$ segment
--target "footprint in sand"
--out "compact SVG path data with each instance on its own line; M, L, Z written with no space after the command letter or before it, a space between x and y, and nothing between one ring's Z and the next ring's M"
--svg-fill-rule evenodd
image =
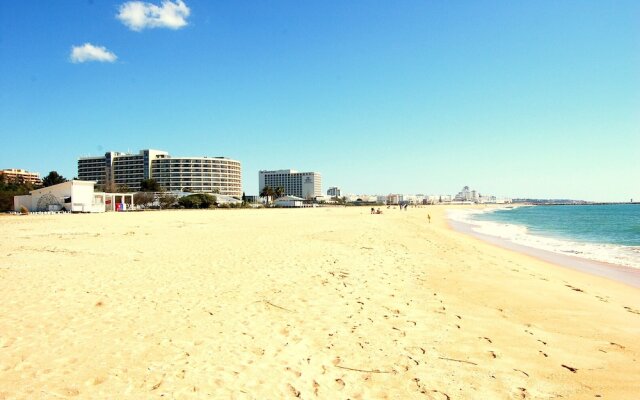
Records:
M99 385L106 381L106 377L102 376L97 376L95 377L89 381L88 380L88 384L95 386Z
M579 292L583 292L585 291L581 289L568 284L565 284L566 287L568 287L574 291Z
M294 396L295 397L300 397L300 391L299 391L292 385L288 383L287 386L287 392Z
M409 359L409 360L417 366L420 365L420 362L412 357L408 355L405 356ZM407 369L408 371L408 368Z
M528 393L526 388L520 387L518 387L517 390L518 390L517 394L521 399L525 399L528 397Z
M564 364L560 365L564 368L565 368L572 372L572 373L576 373L578 370L578 369Z
M78 389L71 387L67 387L62 389L58 392L62 397L74 397L79 395L80 393Z
M432 389L431 392L436 393L442 396L443 396L444 399L449 400L452 398L446 393L438 390Z
M519 372L523 374L528 377L529 377L529 374L526 372L522 370L518 369L513 369L514 371Z
M405 347L405 351L409 352L412 355L416 356L425 355L426 351L424 348L415 346L411 346L413 347Z
M398 328L394 327L392 327L392 329L398 331L401 337L405 337L406 336L406 332Z

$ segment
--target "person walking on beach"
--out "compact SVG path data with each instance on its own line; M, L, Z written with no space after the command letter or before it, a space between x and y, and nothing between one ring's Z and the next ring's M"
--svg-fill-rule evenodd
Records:
M428 219L429 225L431 222L431 217L429 213L428 215Z

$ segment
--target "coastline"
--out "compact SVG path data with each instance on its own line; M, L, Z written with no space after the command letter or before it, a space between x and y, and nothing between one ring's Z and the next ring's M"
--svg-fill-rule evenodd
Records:
M515 243L506 239L478 232L473 229L475 225L469 222L464 222L453 219L447 216L450 228L456 231L473 237L482 241L505 249L524 254L535 258L561 267L566 268L619 282L635 288L640 288L640 270L636 268L584 258L572 255L562 254L521 244Z
M361 399L384 398L633 398L640 390L639 374L640 291L621 283L564 268L484 242L449 228L443 206L409 209L385 209L383 215L371 215L366 207L253 210L191 210L85 215L19 216L3 218L0 240L0 399L111 398L343 398Z

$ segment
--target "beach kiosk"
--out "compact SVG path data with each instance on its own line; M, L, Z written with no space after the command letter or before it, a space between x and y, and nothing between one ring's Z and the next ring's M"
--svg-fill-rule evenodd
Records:
M107 193L94 191L95 181L72 180L66 182L30 191L30 195L14 196L14 210L19 213L22 207L32 212L58 212L62 211L84 213L95 213L115 210L111 207L117 202L123 205L122 210L133 207L133 193Z

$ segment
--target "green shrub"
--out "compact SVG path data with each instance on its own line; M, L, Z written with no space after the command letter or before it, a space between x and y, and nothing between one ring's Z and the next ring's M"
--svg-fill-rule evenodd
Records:
M177 203L184 208L193 209L203 209L210 208L216 205L217 200L215 196L209 194L203 193L196 194L190 195L180 198Z
M153 203L155 198L153 193L147 192L138 192L134 194L133 199L135 204L138 205L142 206L146 208L147 207Z
M161 195L160 195L159 199L160 207L164 209L173 207L173 206L177 204L177 200L178 200L177 196L174 195L170 193L165 193Z

